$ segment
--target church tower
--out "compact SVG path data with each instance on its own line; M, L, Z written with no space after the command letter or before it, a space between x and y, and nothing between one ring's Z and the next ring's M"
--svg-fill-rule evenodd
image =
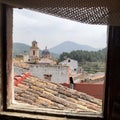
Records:
M38 62L39 60L39 49L38 45L36 41L33 41L32 43L32 47L30 49L30 61L33 62Z

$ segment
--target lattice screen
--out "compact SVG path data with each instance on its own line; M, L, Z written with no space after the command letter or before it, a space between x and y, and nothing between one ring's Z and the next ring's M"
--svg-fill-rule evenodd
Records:
M91 24L98 24L115 25L120 25L120 0L0 0L3 3L10 4L8 5L13 5L14 7L25 8L41 12L64 18L65 18L78 21L81 22Z

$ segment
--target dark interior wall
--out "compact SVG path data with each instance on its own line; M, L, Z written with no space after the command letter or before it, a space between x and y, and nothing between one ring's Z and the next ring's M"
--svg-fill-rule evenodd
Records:
M108 57L107 66L108 66L107 70L107 74L106 78L108 79L107 81L106 88L108 85L108 93L106 95L107 98L109 98L107 102L108 104L107 108L109 116L108 120L120 120L120 27L110 26L109 29L109 40Z

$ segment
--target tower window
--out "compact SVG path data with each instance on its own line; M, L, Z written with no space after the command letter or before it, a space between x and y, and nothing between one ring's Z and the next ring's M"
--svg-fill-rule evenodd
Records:
M69 62L71 62L70 58L68 61Z
M35 50L33 50L33 55L35 55Z

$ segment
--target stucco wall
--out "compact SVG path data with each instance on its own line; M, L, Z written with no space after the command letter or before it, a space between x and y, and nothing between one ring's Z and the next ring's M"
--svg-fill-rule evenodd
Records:
M65 65L66 66L70 66L70 72L73 73L77 73L78 69L78 62L75 60L69 58L65 60L59 63L59 64L64 66Z
M66 66L43 66L35 65L31 65L29 69L30 70L23 69L18 67L14 67L14 73L16 74L20 74L26 72L30 72L32 75L37 76L42 79L44 79L44 74L52 75L51 80L52 82L59 83L67 83L68 81L68 67Z

